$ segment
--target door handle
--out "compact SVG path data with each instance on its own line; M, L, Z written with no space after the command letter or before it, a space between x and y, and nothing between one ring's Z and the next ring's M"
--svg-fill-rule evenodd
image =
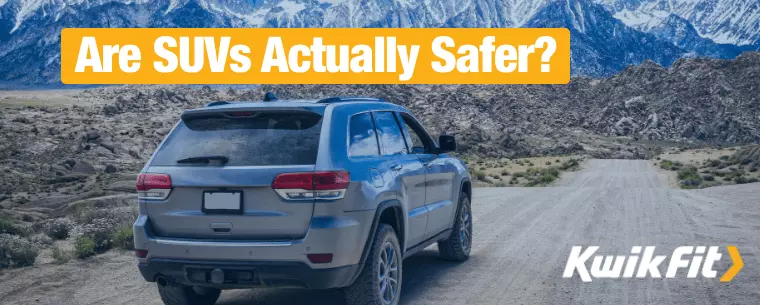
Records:
M404 166L400 164L396 164L389 167L394 171L398 171L402 169L403 167Z

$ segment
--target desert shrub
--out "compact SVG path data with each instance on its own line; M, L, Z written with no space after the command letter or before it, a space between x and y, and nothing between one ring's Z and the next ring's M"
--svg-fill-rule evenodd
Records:
M75 239L74 247L75 245L75 251L74 249L75 255L79 258L85 258L93 255L96 253L95 248L95 244L91 238L84 236L80 236Z
M681 180L681 188L685 189L689 189L698 188L702 182L702 180L700 179L684 179L686 180Z
M553 162L558 163L562 162L558 159L557 159Z
M696 167L688 166L683 168L678 171L678 179L681 180L681 187L687 189L693 188L697 188L703 181L702 177L699 174Z
M552 162L550 161L546 161L545 164L546 165L548 166L552 164Z
M69 237L70 230L73 228L74 224L72 221L66 218L58 218L48 221L45 225L45 234L50 237L54 239L61 240L65 239Z
M39 247L30 241L20 236L7 234L0 234L0 268L33 266L39 253Z
M701 179L697 171L697 168L692 166L688 166L688 167L683 168L678 171L678 179L682 180L689 179L697 178Z
M514 179L527 176L527 173L525 172L517 172L513 174L513 179Z
M476 179L481 180L485 180L486 176L485 172L479 171L474 171L473 174L476 178Z
M123 228L116 231L113 235L113 242L116 247L123 249L130 250L134 249L134 245L133 234L132 228Z
M742 165L747 165L751 163L752 163L753 160L749 158L744 158L746 159L742 159L741 162Z
M579 161L575 159L570 159L565 161L560 165L560 169L564 171L577 169L576 168L579 166Z
M83 235L89 238L94 244L94 249L97 253L101 253L111 248L113 244L112 239L112 234L116 231L117 225L112 219L99 218L92 221L92 222L84 225L82 231Z
M755 183L760 181L758 178L754 177L747 179L747 183Z
M23 232L22 228L12 220L9 218L4 217L0 217L0 234L21 235Z
M500 172L501 176L508 176L509 174L509 172L505 170L504 170Z
M713 175L705 174L707 175L703 175L702 178L705 181L715 181L715 177Z
M750 172L756 172L758 171L758 167L757 165L753 165L747 170Z
M497 180L499 180L502 178L497 174L492 174L491 177Z
M725 161L726 161L730 158L729 157L728 155L723 155L725 156L720 156L719 159Z
M545 173L541 175L539 179L539 182L543 184L547 184L552 182L557 179L557 176L552 175L547 173Z
M733 179L735 183L740 184L744 184L749 183L748 179L742 176L738 176Z
M662 169L669 170L672 168L673 164L673 162L668 160L662 160L662 163L661 161L660 166Z
M486 167L481 167L478 169L482 171L486 170Z
M56 264L64 264L70 261L71 257L70 254L58 247L54 247L52 250L52 256Z
M548 168L541 170L542 175L549 175L554 177L555 179L559 177L560 173L559 169L558 169L554 167L550 167L552 168Z
M501 181L498 182L493 185L496 187L505 187L508 185L505 182Z
M711 167L719 167L724 163L720 160L708 159L705 163L706 166Z

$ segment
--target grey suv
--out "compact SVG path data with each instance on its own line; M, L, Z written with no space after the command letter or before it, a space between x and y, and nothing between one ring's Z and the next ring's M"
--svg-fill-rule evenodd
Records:
M445 153L457 149L453 136L441 135L436 143L414 117L403 107L372 98L333 98L311 101L275 101L269 93L263 102L213 102L204 108L185 111L176 125L141 171L137 183L139 214L133 228L139 269L146 281L157 283L159 293L165 304L215 304L222 289L262 287L295 287L322 289L343 287L349 304L398 304L402 281L402 260L436 242L441 255L448 260L463 261L469 257L472 239L471 184L465 163Z

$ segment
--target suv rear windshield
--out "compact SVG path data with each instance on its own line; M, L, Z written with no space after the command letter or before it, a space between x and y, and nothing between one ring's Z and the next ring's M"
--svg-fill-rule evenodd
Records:
M241 116L230 117L225 115L220 115L191 118L181 121L156 154L151 164L157 166L171 166L178 165L177 161L189 158L212 156L222 156L227 158L226 166L308 165L316 163L322 119L321 115L308 112L258 112L254 113L245 113Z

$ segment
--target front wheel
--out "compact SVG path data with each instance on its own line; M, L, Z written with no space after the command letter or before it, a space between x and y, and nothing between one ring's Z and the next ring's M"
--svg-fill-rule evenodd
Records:
M439 254L446 259L456 261L466 261L469 257L472 244L472 217L470 201L466 193L460 193L460 200L456 217L454 221L452 234L446 239L438 242Z
M157 285L159 294L162 300L165 305L211 305L215 304L220 295L221 290L217 289L186 286L167 286Z
M348 305L394 305L398 304L400 293L402 277L402 261L400 245L395 232L391 226L384 224L380 224L377 229L369 254L362 270L359 276L353 284L345 289L345 294Z

